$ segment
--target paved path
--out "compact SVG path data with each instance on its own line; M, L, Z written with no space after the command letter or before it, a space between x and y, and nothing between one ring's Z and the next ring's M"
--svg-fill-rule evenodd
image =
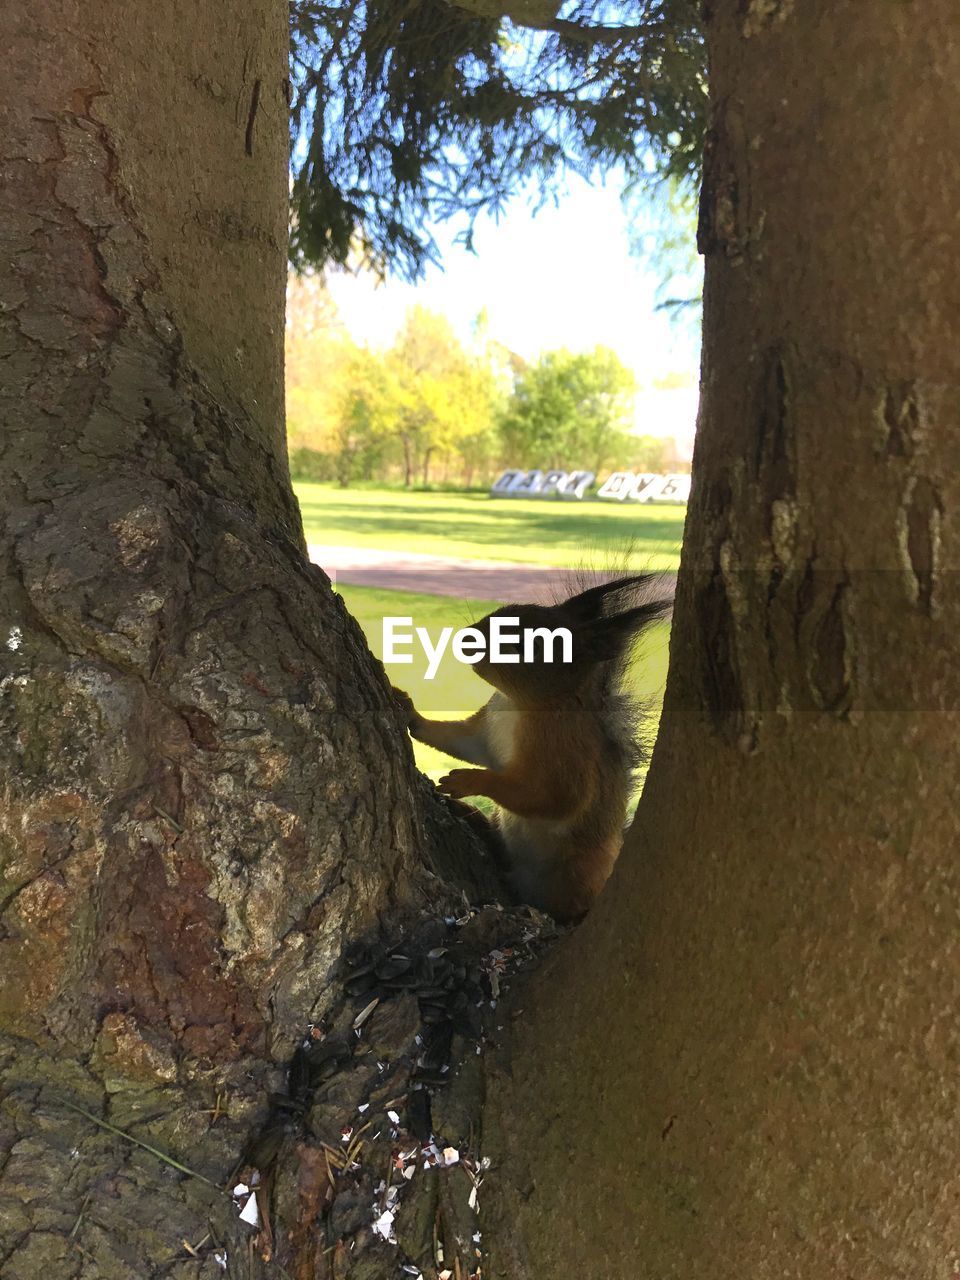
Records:
M567 571L554 567L486 560L465 560L413 552L399 553L371 549L310 544L308 548L310 559L323 568L333 580L352 585L368 586L463 598L487 599L505 602L552 600ZM599 579L603 574L587 574L585 581L595 576Z

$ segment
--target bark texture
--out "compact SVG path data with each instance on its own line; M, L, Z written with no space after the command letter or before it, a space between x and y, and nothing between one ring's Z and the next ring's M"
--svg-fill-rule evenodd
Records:
M955 7L947 0L859 5L849 0L715 0L707 7L714 101L700 232L707 263L703 400L663 722L639 813L611 883L591 916L526 994L513 1053L497 1091L502 1162L489 1181L518 1191L500 1198L498 1277L753 1280L920 1277L947 1280L960 1268L960 1207L956 1178L960 869L958 522L960 487L960 281L954 264L960 169L954 114L960 55Z
M222 1275L212 1245L234 1231L235 1212L216 1188L188 1177L69 1109L77 1105L220 1183L266 1111L265 1087L277 1085L297 1035L324 1012L329 976L346 940L450 899L427 866L456 861L469 882L476 842L422 790L383 675L321 571L307 565L282 442L282 316L286 259L286 7L278 0L232 0L210 7L159 0L147 6L42 0L0 12L7 73L0 88L3 213L0 276L2 571L0 578L0 1271L5 1279ZM181 1246L205 1238L199 1255Z

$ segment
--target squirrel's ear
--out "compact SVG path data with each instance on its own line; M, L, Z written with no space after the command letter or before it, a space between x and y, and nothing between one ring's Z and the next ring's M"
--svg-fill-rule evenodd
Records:
M585 619L597 619L610 612L616 610L618 603L626 603L644 591L654 583L657 575L649 573L612 579L589 588L569 598L564 604L564 608L572 613L575 617Z
M596 663L620 657L630 643L645 627L669 614L672 602L668 599L652 600L619 614L595 619L578 628L575 634L575 650L581 656Z

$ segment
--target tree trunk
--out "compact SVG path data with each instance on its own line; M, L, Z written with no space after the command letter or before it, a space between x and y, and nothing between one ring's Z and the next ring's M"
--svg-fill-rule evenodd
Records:
M408 433L403 432L400 436L403 452L404 480L404 487L410 489L413 484L413 461L412 442Z
M286 7L280 0L235 0L204 7L159 0L142 8L47 0L2 9L5 207L0 275L3 425L3 572L0 584L3 797L0 875L0 1269L5 1279L222 1275L209 1241L232 1239L236 1214L224 1195L134 1147L145 1141L220 1183L267 1110L265 1088L278 1088L294 1042L329 1004L328 978L345 942L426 903L433 911L449 900L423 863L478 846L417 784L411 753L383 675L323 574L307 563L283 445L282 347L287 180ZM70 1108L78 1106L129 1134L122 1140ZM203 1262L181 1245L206 1238Z
M610 885L588 920L524 995L509 1066L496 1093L500 1155L486 1201L499 1200L497 1277L758 1280L955 1276L960 1232L956 1177L960 862L959 857L957 509L960 501L960 293L954 246L960 179L954 118L960 59L951 0L872 5L718 0L707 7L713 106L700 230L707 261L702 406L662 726L638 815Z

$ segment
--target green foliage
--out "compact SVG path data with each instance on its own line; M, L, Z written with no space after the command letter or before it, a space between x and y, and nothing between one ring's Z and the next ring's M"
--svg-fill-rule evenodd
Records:
M292 474L299 479L337 483L342 487L400 481L407 487L454 484L487 487L500 466L615 468L664 469L667 444L662 440L631 435L636 387L633 377L613 352L600 346L591 352L552 351L528 366L490 337L484 316L478 317L468 345L460 341L445 318L418 306L411 309L392 346L383 352L359 346L348 338L328 300L307 281L292 284L288 300L287 369L288 441Z
M359 346L345 337L334 317L324 324L305 324L300 312L311 309L295 284L291 289L289 308L296 317L287 332L287 398L289 447L294 474L305 479L336 479L341 486L381 480L399 472L408 488L416 482L429 485L441 463L445 481L452 468L460 482L470 484L478 477L486 482L499 456L498 413L509 387L502 350L478 331L473 350L464 348L445 319L420 307L412 308L393 346L383 353Z
M446 319L416 306L409 313L395 343L382 362L381 383L386 398L380 408L382 418L389 422L388 433L398 446L403 465L404 483L409 487L418 476L424 485L429 484L431 462L457 452L472 470L489 453L493 442L492 429L498 394L494 371L485 360L471 356L460 344Z
M298 268L360 258L373 267L416 277L437 252L427 226L457 213L467 213L469 229L480 210L495 210L530 180L545 196L566 168L586 175L620 166L632 177L669 174L689 180L698 172L705 116L705 61L696 0L579 0L562 8L563 18L536 4L505 4L503 14L484 0L292 0L293 132L291 257Z
M391 367L368 349L354 346L350 350L340 370L340 389L331 423L330 444L335 456L338 482L344 487L358 480L369 480L381 471L390 454L391 436L397 416L398 391Z
M638 182L626 191L624 203L633 229L631 249L643 258L660 278L657 306L679 320L699 325L701 319L703 266L697 251L697 199L695 186L688 182L671 178L653 188Z
M585 466L597 471L628 453L631 441L626 430L631 422L635 380L611 350L599 346L589 353L549 352L520 373L500 426L505 452L514 466Z
M285 346L287 436L292 461L296 455L300 467L317 467L300 454L301 449L328 455L332 452L330 437L341 391L341 375L356 349L340 324L335 308L319 276L291 277L287 291Z
M631 469L643 472L662 473L668 469L668 441L662 437L647 436L631 437L629 449L629 458L625 464Z
M299 446L289 449L289 461L291 477L296 481L315 482L328 482L334 479L336 474L335 461L331 454L304 446Z

